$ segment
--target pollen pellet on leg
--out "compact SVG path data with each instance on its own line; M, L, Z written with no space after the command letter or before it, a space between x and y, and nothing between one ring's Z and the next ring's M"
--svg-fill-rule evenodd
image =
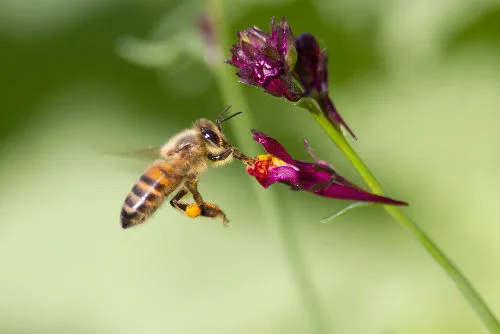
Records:
M201 210L199 206L196 204L191 204L189 205L188 205L185 211L186 215L192 218L196 218L197 217L201 214Z

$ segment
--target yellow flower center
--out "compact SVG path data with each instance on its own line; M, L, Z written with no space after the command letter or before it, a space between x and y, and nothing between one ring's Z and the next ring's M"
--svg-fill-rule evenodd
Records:
M259 155L255 157L254 162L252 166L247 166L247 171L252 175L259 180L267 179L267 175L269 170L275 167L280 166L287 165L287 163L280 159L270 154Z

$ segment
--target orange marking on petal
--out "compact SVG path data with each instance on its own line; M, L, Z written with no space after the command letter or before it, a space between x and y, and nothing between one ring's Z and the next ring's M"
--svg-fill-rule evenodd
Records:
M260 155L255 158L253 163L251 166L247 166L247 172L251 175L255 177L261 184L265 186L268 175L269 170L279 166L288 165L287 163L280 159L270 154L263 154L265 155Z
M260 155L255 158L252 166L247 166L247 171L252 171L252 175L266 175L269 169L279 166L288 165L284 161L270 154L266 154L264 155Z

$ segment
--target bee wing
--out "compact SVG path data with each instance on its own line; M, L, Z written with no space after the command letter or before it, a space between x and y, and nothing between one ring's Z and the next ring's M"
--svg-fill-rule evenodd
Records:
M127 150L122 151L110 150L104 152L105 154L116 157L125 158L131 158L141 160L147 160L152 161L157 159L160 155L161 146L150 146L150 147Z
M120 169L127 172L138 174L144 171L144 169L154 161L158 159L160 152L161 146L153 146L149 147L128 150L100 149L99 150L100 153L109 157L113 160L112 164L118 164ZM124 163L122 159L127 159L131 161Z

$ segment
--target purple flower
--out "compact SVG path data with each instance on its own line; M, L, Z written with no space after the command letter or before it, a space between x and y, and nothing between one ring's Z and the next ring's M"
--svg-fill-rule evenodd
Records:
M273 18L271 24L271 36L257 27L253 27L237 33L239 42L231 48L232 58L225 61L239 69L237 74L240 78L240 82L254 86L261 87L268 93L277 97L284 97L291 101L298 101L302 96L302 90L294 84L293 77L290 72L294 67L296 56L294 44L294 38L290 27L284 18L276 25Z
M340 116L328 95L328 64L326 50L320 50L317 42L313 35L307 33L300 35L297 39L293 36L292 31L285 18L275 25L274 17L271 22L271 35L254 26L254 27L238 32L238 43L231 48L232 57L225 62L238 68L237 74L243 83L263 88L268 93L277 97L282 97L295 102L304 97L311 97L317 102L332 124L338 129L342 126L356 139L355 135Z
M261 144L268 153L255 158L251 164L247 166L247 172L256 178L259 183L265 188L277 182L286 184L290 186L295 190L304 190L320 196L332 198L397 205L409 205L404 202L373 194L366 191L352 183L337 173L327 162L316 159L306 142L305 143L307 149L316 162L312 163L293 159L286 150L279 142L263 133L253 130L253 139Z

